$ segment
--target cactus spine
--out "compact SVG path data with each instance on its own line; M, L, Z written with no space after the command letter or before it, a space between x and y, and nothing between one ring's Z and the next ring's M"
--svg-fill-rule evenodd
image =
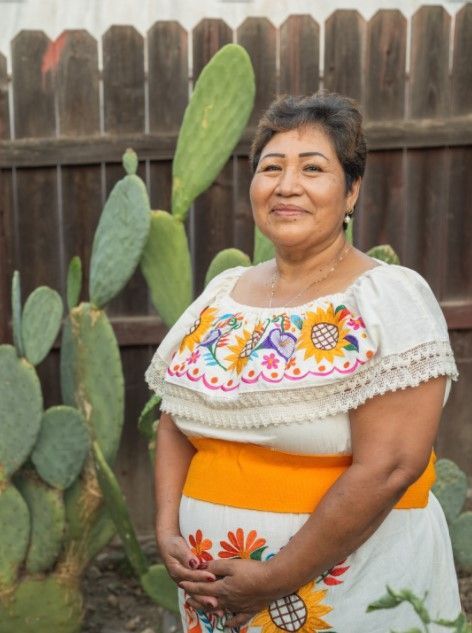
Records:
M61 354L61 387L65 404L52 407L44 412L41 388L34 366L47 355L59 331L63 310L62 301L56 292L46 287L37 288L27 300L22 311L19 273L14 274L12 293L15 346L0 345L0 633L80 633L83 601L80 592L80 574L91 558L109 541L115 530L102 502L91 451L92 441L96 441L110 462L116 457L124 416L124 384L118 345L110 324L102 308L126 283L139 261L150 223L150 209L144 184L135 174L138 157L129 150L124 159L127 173L110 194L94 241L91 282L92 303L78 303L81 290L81 264L78 258L72 259L67 282L67 299L69 311L63 330Z

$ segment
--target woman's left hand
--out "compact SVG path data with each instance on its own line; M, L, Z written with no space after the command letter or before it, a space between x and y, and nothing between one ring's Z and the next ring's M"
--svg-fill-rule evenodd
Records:
M279 590L275 587L274 580L271 576L270 571L271 566L266 562L243 559L233 559L229 560L221 560L209 561L207 571L217 576L217 580L211 583L183 581L178 584L190 597L203 595L214 596L218 602L218 608L236 614L233 619L227 621L226 626L230 627L244 624L256 613L266 608L269 603L280 596Z

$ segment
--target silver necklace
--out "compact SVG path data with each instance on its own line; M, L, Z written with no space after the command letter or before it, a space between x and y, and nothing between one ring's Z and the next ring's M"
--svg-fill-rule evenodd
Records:
M332 265L322 276L310 281L310 283L285 302L285 307L292 303L314 285L318 284L329 276L337 267L351 249L351 245L347 244L343 249L339 256L335 259ZM275 289L280 277L278 270L276 267L272 277L269 303L268 307L272 307L275 293Z

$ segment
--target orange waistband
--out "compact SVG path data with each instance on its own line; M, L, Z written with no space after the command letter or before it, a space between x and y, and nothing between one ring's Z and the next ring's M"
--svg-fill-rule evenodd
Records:
M204 438L189 438L197 451L192 459L183 491L186 496L208 502L242 508L276 512L299 513L309 513L313 511L327 491L352 463L352 456L324 455L310 456L287 454L261 446ZM435 456L433 452L429 464L421 476L406 492L394 507L398 509L422 508L427 505L429 492L435 480Z

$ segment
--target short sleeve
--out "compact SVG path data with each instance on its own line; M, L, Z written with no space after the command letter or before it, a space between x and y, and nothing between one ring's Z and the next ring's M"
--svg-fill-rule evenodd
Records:
M162 398L164 386L164 378L167 367L171 360L182 339L193 325L199 318L202 311L222 293L228 292L237 279L244 271L244 267L239 266L227 270L214 277L199 296L182 314L166 335L157 349L145 374L145 379L150 389Z
M427 282L416 272L405 267L393 265L382 265L381 269L361 279L355 292L355 304L365 323L366 330L376 349L374 356L357 374L358 385L357 404L361 404L370 397L388 392L415 386L432 378L445 375L456 381L458 373L450 343L446 322L440 306Z

